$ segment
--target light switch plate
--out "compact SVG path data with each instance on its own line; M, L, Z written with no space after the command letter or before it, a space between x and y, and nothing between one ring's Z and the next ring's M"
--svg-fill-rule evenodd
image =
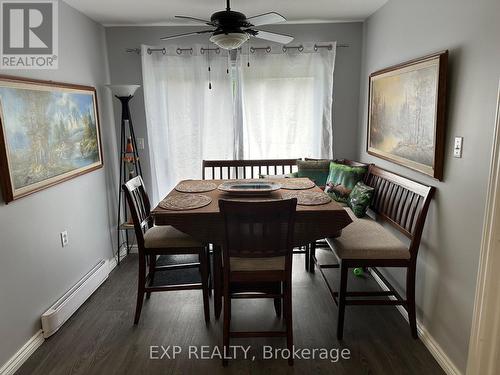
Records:
M62 247L63 247L67 246L69 242L68 233L67 231L64 231L60 233L61 243Z
M137 148L140 150L144 150L145 146L144 145L144 138L137 138Z
M455 137L454 146L454 157L457 158L461 158L462 156L463 141L463 137Z

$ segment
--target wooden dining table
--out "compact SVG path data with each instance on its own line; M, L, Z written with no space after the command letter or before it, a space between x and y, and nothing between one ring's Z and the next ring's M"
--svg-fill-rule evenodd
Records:
M211 198L210 204L200 208L185 210L170 210L157 206L151 212L155 225L170 225L204 243L214 245L214 308L216 318L220 315L222 300L220 292L221 272L220 273L221 261L220 248L224 241L224 224L218 203L219 199L227 199L253 201L276 199L283 199L282 195L285 191L290 192L290 190L280 189L264 197L234 196L217 189L207 192L195 193L205 195ZM336 237L340 235L342 229L352 222L351 218L340 204L332 200L328 203L314 206L297 205L294 233L294 247L304 246L318 240L330 237ZM174 188L165 198L180 194L192 194L178 191ZM229 180L210 180L217 186ZM322 191L319 187L315 186L307 191ZM284 179L272 178L272 182L281 183ZM300 179L286 179L287 183L294 180L300 181Z

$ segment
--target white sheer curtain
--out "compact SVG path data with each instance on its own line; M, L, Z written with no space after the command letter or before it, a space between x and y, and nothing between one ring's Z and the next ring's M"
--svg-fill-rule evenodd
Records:
M268 53L260 51L250 54L250 67L245 66L248 56L239 54L227 75L228 62L226 50L220 53L200 54L200 45L193 46L193 53L176 54L177 46L170 45L166 54L159 52L147 53L149 46L142 46L142 69L152 183L151 190L154 205L162 198L182 179L201 178L201 159L220 159L297 158L301 157L332 158L332 102L333 76L336 46L333 41L331 50L324 48L314 51L314 44L304 44L304 51L288 50L285 54L281 51ZM211 68L212 89L208 88L208 64Z
M336 42L330 42L332 49L322 48L315 51L312 43L305 44L302 52L292 49L286 52L258 50L250 54L250 67L247 67L247 55L239 55L237 63L239 88L241 99L241 114L243 125L242 157L246 159L293 158L299 157L332 158L332 110L333 76L335 60Z
M206 159L234 159L235 138L233 120L232 86L230 77L227 73L227 53L200 54L200 46L193 46L193 53L176 54L176 46L169 46L167 53L155 52L148 54L147 50L154 47L142 46L142 71L152 182L152 203L157 204L181 179L201 178L201 160ZM208 90L208 63L211 67L211 79L212 89Z

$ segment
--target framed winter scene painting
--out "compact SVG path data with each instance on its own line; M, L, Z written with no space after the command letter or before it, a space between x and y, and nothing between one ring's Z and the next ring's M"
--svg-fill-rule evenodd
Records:
M367 146L368 153L426 174L441 181L443 174L446 83L446 78L448 51L414 60L384 69L371 74L369 78L369 100Z

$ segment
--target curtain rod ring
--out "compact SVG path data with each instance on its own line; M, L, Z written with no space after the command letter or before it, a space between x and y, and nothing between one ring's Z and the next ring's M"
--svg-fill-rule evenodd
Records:
M282 49L283 52L287 52L289 50L295 49L299 51L299 52L303 52L304 50L304 49L303 45L298 45L300 46L292 46L286 47L288 46L283 46Z
M147 50L147 54L151 55L153 51L154 52L158 52L156 51L162 52L163 55L167 54L166 53L166 48L157 49L153 49L149 48Z
M333 48L332 44L327 45L323 46L315 44L314 47L314 51L318 51L319 48L327 48L330 52Z
M212 51L215 51L216 54L220 54L221 51L219 47L215 48L207 48L201 47L200 49L200 53L203 54L204 54L206 50L208 52Z
M273 50L272 49L270 46L264 47L252 47L254 46L250 47L250 49L249 49L251 53L255 53L258 50L263 50L267 52L268 53L269 53Z
M179 56L180 55L185 51L189 51L189 52L192 56L193 52L193 48L182 48L178 47L176 50L176 52Z

